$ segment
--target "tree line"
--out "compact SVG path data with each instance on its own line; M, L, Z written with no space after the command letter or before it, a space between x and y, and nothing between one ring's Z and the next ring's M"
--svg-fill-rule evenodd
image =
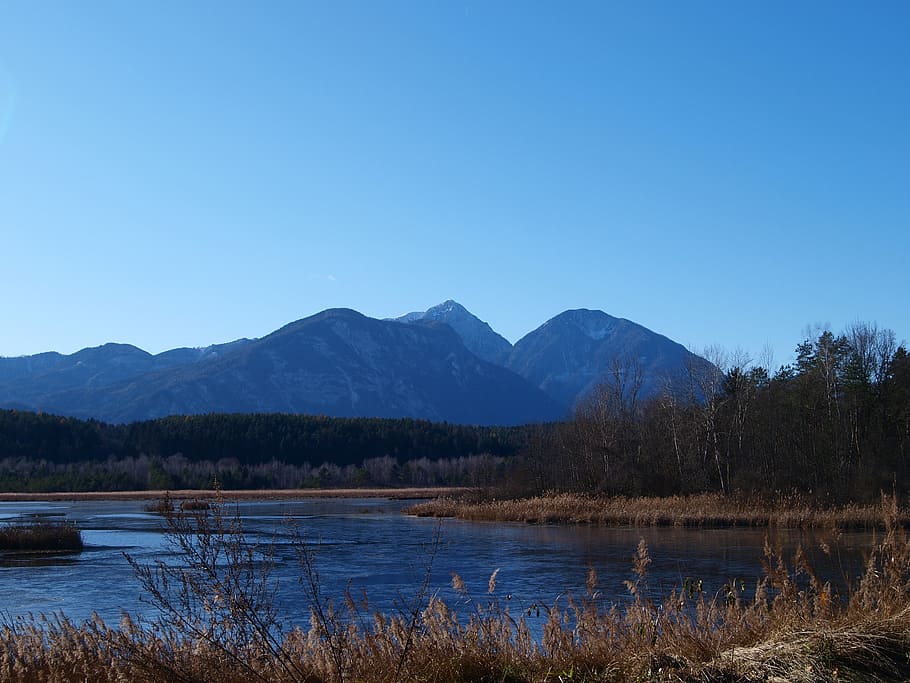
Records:
M438 459L420 458L401 461L391 456L364 459L359 465L340 466L331 462L291 464L275 460L244 464L233 458L192 461L179 454L163 457L142 455L102 460L85 460L62 463L23 457L0 459L0 491L29 492L119 491L138 490L212 489L216 481L221 489L278 489L451 486L489 488L503 481L508 462L505 457L482 454Z
M787 494L795 492L834 502L874 498L881 490L906 492L910 487L910 355L891 330L858 321L841 334L820 329L797 344L795 361L778 368L714 348L704 354L709 363L693 362L675 376L665 378L663 389L653 396L642 396L642 371L634 359L616 359L600 386L562 423L513 427L479 427L406 419L379 419L270 414L219 414L171 417L123 425L12 410L0 410L0 490L99 490L161 488L207 488L216 477L225 488L288 488L334 486L491 485L515 495L560 491L618 495L664 495L702 492Z
M223 488L293 488L337 486L488 485L503 477L506 460L526 445L528 429L520 427L481 427L405 419L335 418L320 416L273 414L218 414L172 417L121 425L15 410L1 410L0 415L0 491L61 491L190 488L210 488L215 478Z
M666 377L662 392L644 400L640 394L642 375L634 360L617 361L596 391L576 408L573 418L558 426L538 429L508 482L514 491L540 493L548 490L631 495L655 495L711 491L720 492L798 493L832 501L870 499L883 491L910 489L910 357L905 347L896 343L894 332L858 321L839 336L825 329L804 339L796 348L796 360L772 372L766 365L752 362L741 353L727 354L715 348L704 354L710 364L691 364L675 377Z

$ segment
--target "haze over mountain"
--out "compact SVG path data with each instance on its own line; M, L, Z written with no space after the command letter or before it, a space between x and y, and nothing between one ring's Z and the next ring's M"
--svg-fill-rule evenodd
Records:
M380 321L347 309L331 309L287 325L260 339L245 339L198 349L180 348L153 355L128 344L108 344L67 355L47 353L15 358L0 358L0 407L13 407L116 422L126 422L170 415L218 412L278 412L322 414L343 417L406 417L474 424L515 424L559 419L611 372L616 362L634 362L641 369L643 396L658 390L665 377L682 371L695 357L678 344L639 325L595 310L565 311L512 345L455 301L450 300L422 312Z

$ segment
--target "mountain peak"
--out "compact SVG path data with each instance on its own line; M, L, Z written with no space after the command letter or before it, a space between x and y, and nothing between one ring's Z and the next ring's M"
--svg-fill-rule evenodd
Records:
M506 366L538 386L565 405L572 405L586 396L611 372L615 363L635 363L642 373L641 396L650 396L659 391L665 379L680 371L694 356L679 344L632 321L611 316L599 310L573 309L560 313L516 343Z
M437 321L449 325L458 335L466 347L476 356L486 361L501 364L511 349L511 344L491 328L489 324L479 319L458 302L449 299L422 312L412 312L393 320L404 323L415 323L427 321Z
M466 308L456 301L452 299L449 299L427 310L431 311L455 311L469 313Z
M548 325L552 323L556 325L567 325L575 327L587 337L593 340L601 340L614 333L617 328L623 321L607 314L600 310L582 309L568 310L556 316L546 323Z

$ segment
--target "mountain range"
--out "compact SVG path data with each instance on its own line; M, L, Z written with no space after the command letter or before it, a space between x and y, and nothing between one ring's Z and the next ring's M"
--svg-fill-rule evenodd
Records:
M108 344L67 355L51 352L0 360L0 406L115 422L128 422L171 415L222 412L274 412L319 414L341 417L405 417L470 424L515 424L562 419L605 378L635 367L640 375L642 396L654 394L668 377L684 372L687 364L708 364L675 342L636 323L595 310L579 309L560 313L513 345L458 303L450 300L427 310L381 321L348 309L331 309L291 323L260 339L244 339L203 348L180 348L153 355L128 344Z

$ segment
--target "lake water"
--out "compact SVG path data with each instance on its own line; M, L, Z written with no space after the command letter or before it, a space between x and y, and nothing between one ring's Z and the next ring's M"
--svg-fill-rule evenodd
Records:
M288 522L292 522L313 548L325 595L340 599L347 585L356 597L366 590L372 609L390 612L413 596L425 575L425 565L437 528L442 536L430 575L430 589L453 605L460 599L451 587L452 572L459 574L476 600L486 601L489 575L498 568L496 594L516 612L533 604L550 605L561 594L583 595L589 567L597 570L600 588L607 601L621 601L629 597L623 581L633 579L632 559L640 538L646 541L652 561L647 583L652 593L663 596L689 578L700 579L709 595L734 578L753 587L760 576L766 531L745 529L604 528L588 526L538 526L523 524L479 523L411 517L401 511L411 503L378 499L293 500L228 503L229 511L237 510L247 532L276 542L276 573L280 581L279 601L283 612L293 620L307 620L308 606L295 578L300 575ZM0 554L0 620L9 620L21 615L60 612L77 621L96 613L112 624L124 613L154 615L123 552L146 564L160 558L177 561L166 542L162 517L144 510L147 501L78 501L74 502L0 502L0 522L42 517L72 521L81 529L86 546L82 552L67 554ZM842 534L832 555L821 553L820 543L833 541L827 533L770 531L770 542L792 552L800 543L819 572L839 582L858 573L862 556L872 542L871 533Z

